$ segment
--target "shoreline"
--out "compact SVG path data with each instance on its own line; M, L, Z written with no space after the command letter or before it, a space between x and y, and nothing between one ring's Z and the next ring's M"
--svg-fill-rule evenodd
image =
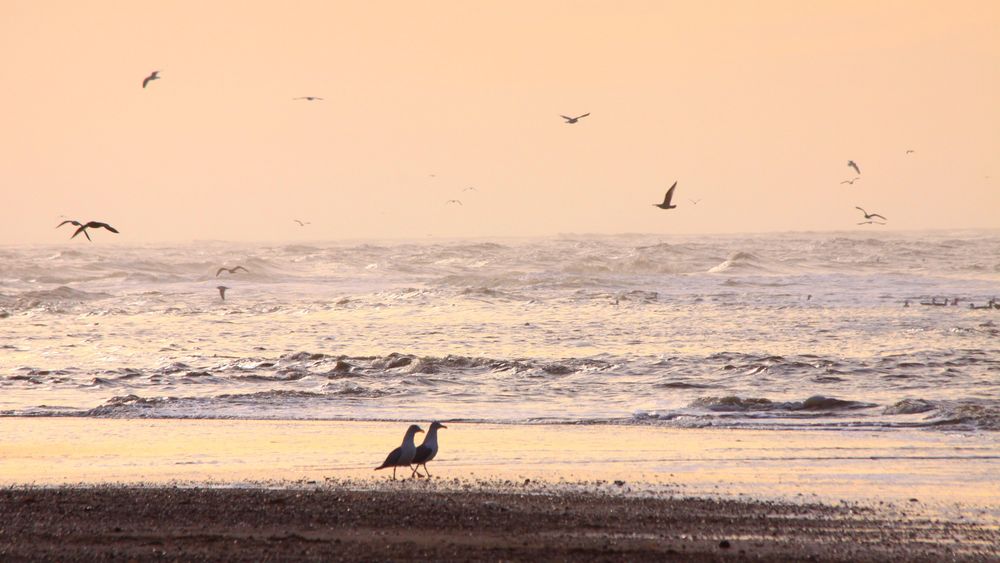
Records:
M875 561L981 560L998 556L1000 537L998 526L934 519L916 514L908 507L871 506L855 503L823 504L670 496L637 496L615 492L624 488L613 484L593 484L581 490L537 482L479 484L453 480L444 486L422 482L405 482L358 489L343 481L275 490L257 487L213 488L93 486L0 489L0 556L14 560L152 559L157 558L217 560L557 560L648 561L670 559L702 561L736 558L760 558L770 560Z

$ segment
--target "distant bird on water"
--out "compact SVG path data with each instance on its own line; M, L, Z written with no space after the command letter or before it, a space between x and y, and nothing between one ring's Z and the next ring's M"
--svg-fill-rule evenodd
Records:
M217 278L223 271L227 271L231 274L235 274L237 270L241 270L248 273L250 272L247 269L241 266L237 266L230 268L220 267L216 274Z
M303 226L308 225L312 223L310 222L304 222L298 219L293 219L294 222L298 223L300 227L305 227Z
M847 166L851 167L855 170L857 174L861 174L860 168L859 167L853 160L849 160L847 164Z
M559 115L564 119L566 124L575 124L581 119L590 115L589 112L575 117L571 117L564 115Z
M323 101L324 99L325 98L314 96L301 96L303 97L297 97L292 99L295 100L317 101Z
M841 181L840 184L848 184L853 185L856 181L860 179L860 177L855 177L855 178L847 180Z
M676 205L672 205L671 202L673 195L675 189L677 185L676 180L671 187L667 191L664 198L664 202L657 204L651 204L662 209L668 210L671 209L676 208Z
M115 228L103 222L91 221L84 224L74 220L67 220L60 223L56 228L58 228L65 224L69 223L78 227L70 239L75 238L78 234L82 233L86 236L88 240L92 241L87 231L88 228L104 228L113 233L120 233Z
M886 221L888 220L885 217L875 213L870 214L860 207L856 206L856 209L861 210L864 215L865 219L869 220L873 218L879 218Z
M461 206L464 206L462 202L460 200L456 199L450 199L445 202L446 205L451 204L457 204Z
M143 88L146 88L149 82L162 78L158 75L159 71L158 70L153 72L143 80L142 85Z
M225 293L227 289L230 289L228 287L220 285L221 286L217 286L218 292L219 290L220 298L224 301L225 299Z
M431 424L423 442L416 450L413 462L416 466L413 470L411 477L420 475L418 471L421 464L424 468L428 478L431 476L427 468L426 463L433 460L438 450L437 433L438 429L447 427L439 422L435 421Z
M414 437L417 432L424 432L417 424L409 426L404 436L402 444L397 448L391 451L381 466L375 468L376 471L384 468L393 467L393 480L396 480L396 467L410 467L416 454L416 447L414 443Z

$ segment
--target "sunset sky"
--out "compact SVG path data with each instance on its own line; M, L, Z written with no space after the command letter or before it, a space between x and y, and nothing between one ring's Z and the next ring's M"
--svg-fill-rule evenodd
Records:
M543 2L527 1L176 2L3 0L0 4L0 129L0 182L5 210L0 244L65 242L70 232L52 229L63 217L106 221L121 229L121 235L98 234L97 242L127 243L202 239L275 240L641 232L663 234L800 230L861 230L856 204L889 217L884 229L1000 228L1000 1ZM678 209L664 212L651 206L676 179ZM861 181L844 186L851 158L862 167ZM140 81L154 69L163 77L143 90ZM593 114L569 126L558 115ZM325 101L294 101L309 94ZM312 221L302 229L292 219Z

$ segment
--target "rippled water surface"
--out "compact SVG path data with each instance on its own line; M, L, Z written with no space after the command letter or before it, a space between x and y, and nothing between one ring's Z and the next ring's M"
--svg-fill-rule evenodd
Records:
M1000 430L1000 309L973 308L1000 294L1000 232L873 234L822 233L700 237L628 236L366 244L257 245L207 242L183 245L130 247L73 241L61 246L0 246L0 411L11 416L60 415L104 417L235 417L239 418L536 421L750 427L891 428L900 426L985 431ZM214 275L223 266L244 265L250 273ZM958 305L920 305L949 299ZM229 287L222 302L217 285Z

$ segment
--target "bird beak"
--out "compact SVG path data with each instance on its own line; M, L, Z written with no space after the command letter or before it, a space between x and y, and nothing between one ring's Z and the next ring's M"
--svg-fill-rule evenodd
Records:
M438 426L441 428L445 428L445 429L448 427L442 424Z

